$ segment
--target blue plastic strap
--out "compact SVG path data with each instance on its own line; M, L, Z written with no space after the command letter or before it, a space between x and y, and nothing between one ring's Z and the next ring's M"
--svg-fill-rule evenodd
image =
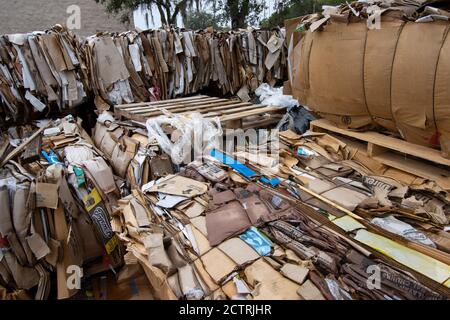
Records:
M224 164L229 166L235 170L249 179L258 176L258 174L246 166L235 159L230 157L227 155L215 149L212 149L210 155ZM260 180L261 182L272 186L273 187L277 187L280 183L280 179L276 178L269 179L263 176Z

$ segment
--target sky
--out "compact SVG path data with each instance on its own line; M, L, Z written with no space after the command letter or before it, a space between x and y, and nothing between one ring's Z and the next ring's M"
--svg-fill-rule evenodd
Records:
M149 25L146 24L145 13L148 10L137 9L134 13L134 23L136 28L143 30L148 29L157 28L161 27L161 21L159 13L156 8L152 8L153 14L153 19L149 16ZM261 15L261 19L269 17L274 11L273 7L274 7L275 0L265 0L266 8ZM177 26L182 28L183 24L180 15L178 18ZM211 6L203 8L206 11L212 12Z

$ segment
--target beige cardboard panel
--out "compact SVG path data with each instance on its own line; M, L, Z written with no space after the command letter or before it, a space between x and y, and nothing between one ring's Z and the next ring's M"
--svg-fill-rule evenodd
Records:
M292 59L291 63L292 69L292 77L291 88L293 96L298 99L301 103L306 104L305 98L302 93L305 87L305 78L307 74L302 66L303 63L308 62L307 59L302 59L303 57L302 53L306 39L311 40L312 35L307 33L305 37L293 48L291 59Z
M204 216L199 216L190 220L193 226L200 231L206 238L207 236L206 220Z
M437 129L440 134L440 143L443 154L447 157L450 157L450 91L449 87L450 79L450 38L448 34L441 49L436 73L434 93L434 109Z
M299 24L302 18L303 17L298 17L286 20L285 19L286 38L288 41L293 33L300 34L299 32L294 32L297 27ZM294 37L296 38L294 43L294 47L298 42L298 37Z
M306 90L310 89L310 81L309 77L310 71L310 57L312 49L313 43L314 34L310 32L306 32L303 39L296 45L299 46L300 44L300 57L303 60L298 60L301 62L299 71L300 73L300 77L298 77L301 89ZM294 54L294 63L296 63L299 57ZM294 88L296 87L296 81L293 82ZM294 75L297 73L294 69Z
M192 231L196 240L200 255L202 255L209 251L211 248L210 244L209 244L208 240L197 228L193 227L192 226Z
M286 263L281 269L280 271L284 276L293 281L299 284L302 284L305 280L308 275L309 271L310 270L306 268L301 266L289 263Z
M85 161L84 165L91 174L103 192L108 193L115 191L116 187L111 167L110 168L103 158L98 157L91 160Z
M246 268L244 272L248 283L252 286L259 286L258 290L254 294L254 300L268 300L272 299L279 300L298 300L302 298L297 293L299 286L294 282L284 277L267 263L263 259L259 259L251 265Z
M304 300L326 300L321 293L317 287L309 280L307 280L298 290L298 294L302 296Z
M36 186L36 206L39 207L56 209L58 205L58 185L56 184L52 184L39 182Z
M400 35L394 60L392 75L392 109L397 125L402 126L401 130L404 135L409 141L422 144L426 143L426 136L431 136L435 130L433 110L433 90L436 67L440 51L448 23L437 22L424 24L410 22L405 25ZM409 132L410 126L424 130L424 132Z
M130 75L121 57L119 52L115 46L112 37L104 37L95 39L95 45L97 56L97 62L99 66L98 70L99 74L99 77L105 86L109 86L115 82L121 80L128 79Z
M207 272L204 267L200 259L196 259L193 263L193 265L196 271L201 278L202 281L208 286L211 291L214 291L220 287L218 286Z
M384 119L392 120L391 105L391 77L392 65L395 53L398 38L402 29L404 22L399 19L394 21L381 21L381 28L369 30L367 34L364 62L364 83L367 105L370 115ZM385 124L382 121L380 125Z
M245 242L239 238L232 238L225 241L217 247L221 250L229 257L238 265L243 265L248 263L259 258L259 254Z
M292 85L292 93L294 97L298 99L300 103L304 105L308 105L307 95L309 88L309 59L311 51L312 45L313 34L310 32L305 32L302 38L295 46L292 55L292 78L293 76Z
M320 116L329 120L334 123L339 127L344 128L358 128L366 126L367 124L371 122L371 118L368 114L366 115L358 116L338 115L329 113L319 112ZM330 110L331 113L334 110Z
M207 185L201 182L196 181L192 179L187 178L180 176L172 176L163 182L154 186L150 190L150 192L160 192L172 195L177 195L192 198L199 195L204 194L207 190Z
M208 273L216 283L219 283L236 268L236 264L227 256L220 250L216 248L214 248L202 256L201 259L205 268Z
M67 69L67 67L63 57L61 49L58 43L57 37L54 35L48 35L41 37L41 38L46 48L54 67L58 71L62 71Z
M307 100L309 106L320 112L331 113L339 115L356 116L362 116L367 114L367 109L365 103L363 80L363 71L364 51L367 29L366 23L354 23L346 25L339 23L330 23L324 27L324 31L314 32L313 44L309 59L309 75L310 89Z

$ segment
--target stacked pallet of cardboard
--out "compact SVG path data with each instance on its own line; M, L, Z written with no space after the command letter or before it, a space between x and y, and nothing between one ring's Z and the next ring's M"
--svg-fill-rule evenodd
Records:
M418 1L400 2L396 1L392 2L375 1L374 3L358 2L325 9L323 13L292 20L288 24L289 33L291 86L294 95L301 103L310 107L323 116L344 127L361 128L376 125L399 135L408 141L418 144L441 148L444 155L449 157L450 147L449 105L448 88L450 78L448 73L450 37L448 36L450 11L448 2L437 2L429 1L425 3Z

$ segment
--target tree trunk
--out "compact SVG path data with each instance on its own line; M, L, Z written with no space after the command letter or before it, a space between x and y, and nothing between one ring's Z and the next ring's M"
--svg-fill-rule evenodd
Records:
M182 0L184 1L181 1L176 5L173 13L170 20L171 20L171 24L175 25L176 27L177 21L177 17L179 13L181 14L183 22L184 23L186 22L187 14L187 10L186 6L187 4L187 0Z
M168 26L172 25L173 23L172 19L173 19L172 15L171 14L171 9L170 5L171 5L169 0L165 0L165 5L164 5L166 12Z
M227 0L227 3L226 1L228 11L231 21L232 29L245 28L246 26L246 17L248 16L249 12L249 1L251 0Z
M167 21L164 10L163 9L163 5L162 1L156 1L156 5L160 15L161 19L162 26L167 25Z

